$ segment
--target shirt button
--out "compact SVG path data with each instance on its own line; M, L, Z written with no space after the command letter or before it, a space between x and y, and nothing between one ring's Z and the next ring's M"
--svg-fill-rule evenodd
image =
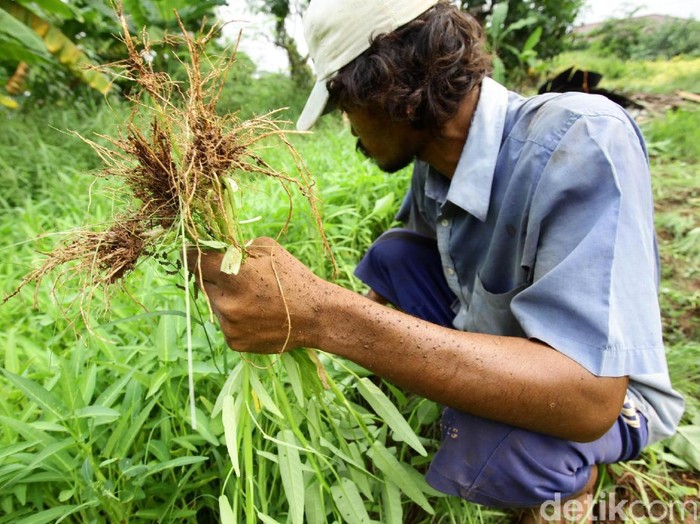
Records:
M443 219L440 221L440 225L443 227L448 227L450 223L448 219Z
M453 276L455 274L455 270L452 268L448 268L447 271L448 275Z

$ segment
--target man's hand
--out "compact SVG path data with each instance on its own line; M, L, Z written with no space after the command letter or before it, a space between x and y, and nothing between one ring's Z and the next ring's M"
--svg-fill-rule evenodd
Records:
M235 350L262 353L277 353L300 346L312 347L346 358L403 388L447 406L479 416L566 439L584 442L594 440L604 434L617 419L627 390L628 377L596 377L579 364L543 343L534 340L457 331L426 322L320 279L272 239L260 238L253 243L238 275L228 275L219 271L223 254L203 253L200 260L195 250L188 258L189 267L208 296L229 345Z
M194 275L199 286L206 294L217 317L228 346L238 351L265 353L279 353L296 347L309 345L313 339L314 319L318 311L317 299L324 290L325 283L274 240L270 238L257 238L248 249L248 255L237 275L228 275L220 271L223 254L215 252L199 252L193 249L188 252L188 269Z

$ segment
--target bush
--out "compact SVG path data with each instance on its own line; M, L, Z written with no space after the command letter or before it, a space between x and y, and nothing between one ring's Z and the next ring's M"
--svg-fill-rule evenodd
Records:
M634 18L626 20L607 20L601 28L590 35L590 41L594 50L602 54L612 54L623 59L643 59L670 58L681 55L693 57L700 56L700 21L673 19L657 25L643 18Z
M700 145L696 137L697 130L700 126L700 109L680 109L667 112L664 118L654 119L645 126L644 131L648 141L651 154L659 154L669 159L678 160L689 163L697 163L700 159Z

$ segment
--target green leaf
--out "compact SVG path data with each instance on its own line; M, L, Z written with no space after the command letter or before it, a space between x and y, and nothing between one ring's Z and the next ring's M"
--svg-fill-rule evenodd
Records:
M488 31L492 41L497 42L501 37L508 12L508 3L504 1L493 6L490 21L490 25Z
M237 521L232 508L228 499L224 494L219 497L219 502L220 518L221 524L236 524Z
M39 441L32 441L28 442L24 442L10 445L6 446L0 448L0 464L4 458L13 456L17 453L19 453L24 450L37 444Z
M96 387L97 375L97 366L93 363L88 369L88 371L80 374L80 388L84 405L89 405Z
M125 375L124 375L115 382L109 385L98 397L95 402L95 405L99 405L105 407L110 407L115 403L122 391L133 376L134 371L130 371Z
M55 395L40 385L28 379L5 370L1 370L5 376L9 380L28 397L41 407L45 411L50 413L59 420L63 420L69 416L70 412L63 402Z
M265 389L254 371L253 373L250 373L250 384L253 391L264 408L266 409L279 418L283 418L283 417L279 409Z
M367 524L370 520L363 501L356 485L349 478L342 478L339 484L331 486L331 494L336 506L344 520L349 524Z
M46 12L57 15L64 19L68 20L74 18L74 13L67 4L60 0L33 0L33 2Z
M20 372L19 356L17 350L18 346L16 342L16 334L14 330L10 330L4 334L7 336L3 337L2 344L4 351L4 368L7 370L16 374ZM0 105L4 105L2 99L7 97L0 94ZM18 107L16 101L10 109L14 109Z
M305 516L307 524L323 524L326 522L325 513L323 506L323 501L321 491L321 486L315 482L308 485L305 490L304 507Z
M147 399L157 393L164 382L170 377L171 371L168 367L161 367L151 378L151 384L145 398Z
M129 14L133 21L135 28L139 31L144 27L149 25L150 19L146 12L146 7L145 3L139 0L123 0L124 11Z
M41 38L29 27L21 22L2 8L0 8L0 50L4 51L3 55L14 58L19 61L25 61L29 63L35 63L40 59L45 59L49 58L49 54Z
M73 458L64 451L75 444L73 440L69 438L59 442L54 442L43 449L38 453L31 455L32 460L28 464L22 465L22 468L10 479L4 479L2 483L4 487L10 487L16 482L24 479L34 471L56 473L65 475L68 470L74 469L76 462Z
M360 464L359 467L348 467L348 473L350 477L356 484L362 493L368 500L372 501L374 500L373 491L373 487L378 479L367 471L364 466L364 462L362 454L357 443L353 442L347 444L348 450L352 457L350 463L351 465ZM342 445L342 440L340 444Z
M291 430L284 430L277 433L277 438L285 444L278 445L278 455L280 474L284 491L289 507L289 514L291 518L292 524L303 524L304 510L304 497L305 493L304 486L303 471L296 440Z
M55 442L55 439L45 431L43 429L35 427L35 424L28 424L20 420L8 417L0 416L0 420L5 428L11 429L23 437L28 441L36 442L40 442L45 445Z
M214 446L220 445L220 441L216 434L212 431L211 424L211 418L206 416L198 407L195 411L196 423L196 429L197 433Z
M402 524L403 518L401 499L400 491L394 482L383 482L380 484L381 488L382 511L383 509L382 522L385 524Z
M59 502L65 502L71 498L72 498L76 490L72 489L67 489L69 490L62 490L59 494L58 498Z
M332 456L339 458L346 464L354 466L354 467L364 471L364 469L361 461L357 461L348 455L349 454L344 453L329 441L321 436L319 439L320 446L327 448L331 452Z
M303 408L305 403L305 398L303 390L303 385L298 365L293 356L288 352L281 354L282 362L287 372L287 376L295 396L300 407Z
M238 365L231 371L219 394L212 410L211 417L213 418L218 415L222 408L223 401L225 397L241 391L243 374L241 372L243 368L243 361L240 361Z
M376 201L371 214L374 215L383 215L389 213L393 210L395 197L394 192L390 192L384 196L380 198Z
M384 473L387 482L393 482L412 500L427 512L433 516L434 510L425 496L419 485L415 483L411 477L407 475L401 464L379 441L375 441L369 449L368 454L378 469Z
M237 477L240 477L240 471L238 451L239 444L237 418L240 414L240 401L235 405L232 395L226 395L223 399L222 418L225 440L230 459L231 459L232 467Z
M86 418L93 419L96 426L111 423L119 419L120 415L120 412L114 409L96 405L90 405L75 411L73 415L74 418Z
M128 413L123 415L119 425L115 429L114 433L110 437L105 447L105 454L108 456L113 455L119 458L124 458L126 454L142 427L148 419L152 410L158 398L154 398L139 414L136 418L132 420Z
M537 27L529 36L524 44L522 50L522 54L532 50L536 46L540 39L543 31L542 27Z
M510 24L508 26L504 34L512 32L531 25L537 23L537 18L533 16L517 20Z
M257 515L258 519L264 524L280 524L280 522L265 514L259 511L258 510Z
M40 465L44 466L44 470L46 468L47 462L59 456L63 457L58 462L59 466L66 464L66 460L73 461L71 456L61 453L62 452L75 444L73 439L69 438L62 441L54 443L44 448L40 453L36 454L30 463L25 468L30 471Z
M70 515L84 506L70 505L61 505L63 506L58 506L36 513L29 517L16 521L15 524L45 524L54 521L59 518Z
M500 83L505 83L505 69L503 61L497 56L493 54L492 59L492 78Z
M60 359L60 380L61 388L56 390L61 393L61 402L68 408L69 412L73 412L77 409L81 408L85 406L83 398L78 385L78 381L73 371L71 362L65 359Z
M669 441L669 449L690 465L696 470L700 471L700 425L686 425L678 428L676 435Z
M169 460L168 461L156 464L152 467L149 467L148 472L144 475L149 476L165 470L203 462L208 460L208 457L204 456L185 456Z
M221 241L213 240L201 240L201 239L197 241L199 245L210 248L210 249L219 250L223 251L230 246L226 243Z
M366 377L361 379L357 382L358 390L362 396L393 432L393 436L395 440L404 442L420 454L427 457L427 452L409 425L398 410L389 399L369 378Z
M179 328L181 321L181 317L166 314L160 317L156 331L154 342L157 350L158 358L161 362L168 362L177 360L178 339L179 335Z

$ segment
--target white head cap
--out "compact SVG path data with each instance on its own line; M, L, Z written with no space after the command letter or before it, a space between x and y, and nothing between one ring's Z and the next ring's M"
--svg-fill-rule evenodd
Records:
M326 86L327 81L341 69L369 48L373 38L381 34L389 33L413 20L436 4L440 0L312 0L304 16L304 31L310 55L314 62L317 80L297 122L297 130L309 130L324 111L329 95Z

